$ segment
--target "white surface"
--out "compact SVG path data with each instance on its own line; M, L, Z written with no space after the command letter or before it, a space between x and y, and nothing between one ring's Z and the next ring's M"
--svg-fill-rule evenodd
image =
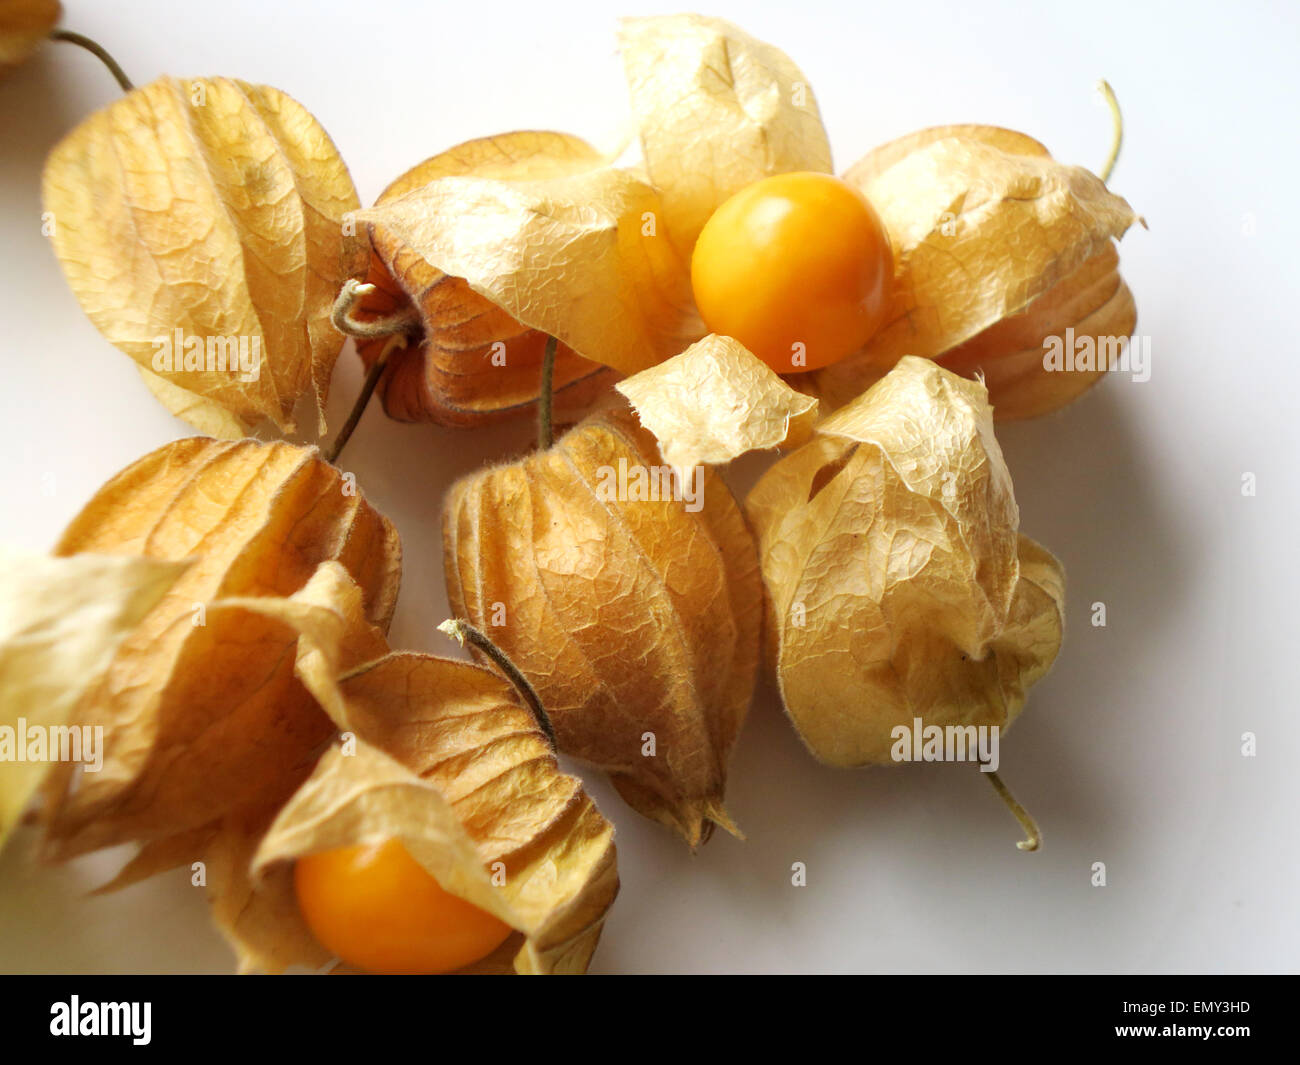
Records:
M1048 418L1000 430L1028 532L1062 558L1069 573L1069 634L1060 660L1003 746L1003 775L1044 826L1047 846L1035 856L1015 850L1016 827L974 771L949 765L847 773L815 765L766 693L756 705L736 751L728 803L749 841L716 838L693 859L672 836L628 811L602 780L590 785L618 829L622 889L595 960L595 971L1222 971L1297 970L1296 715L1296 454L1297 144L1294 136L1300 15L1283 5L804 3L714 9L789 52L814 84L841 168L874 144L927 125L971 120L1014 127L1041 138L1060 159L1097 167L1108 149L1109 122L1092 89L1099 76L1112 80L1127 115L1126 149L1112 183L1151 223L1123 240L1120 255L1154 353L1151 381L1107 380L1081 403ZM350 165L364 203L411 163L465 138L524 126L564 128L613 145L625 116L612 3L280 3L228 0L219 5L68 0L64 24L105 42L139 83L160 73L233 75L286 88L322 120ZM99 336L78 309L39 230L39 172L45 151L116 88L90 55L54 45L0 85L4 389L0 389L0 540L43 549L111 473L186 430L148 396L129 361ZM232 957L207 922L202 894L177 874L101 900L78 897L114 864L101 856L58 870L31 870L18 842L0 861L0 971L228 971ZM369 498L397 522L407 561L393 639L398 645L450 653L433 626L445 616L437 522L440 492L454 476L522 444L529 427L470 433L397 425L372 406L345 458ZM337 426L359 385L357 360L345 351L329 406ZM1110 886L1090 887L1090 863L1106 861ZM1107 603L1108 627L1089 626L1090 603ZM793 861L808 863L808 887L789 885ZM1258 757L1238 753L1245 730L1258 733ZM1258 496L1241 496L1242 472L1257 474Z

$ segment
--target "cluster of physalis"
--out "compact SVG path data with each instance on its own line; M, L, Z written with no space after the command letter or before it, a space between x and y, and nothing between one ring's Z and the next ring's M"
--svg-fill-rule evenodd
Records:
M838 177L809 83L784 53L715 18L679 16L626 19L619 32L636 131L635 158L611 158L569 133L521 131L464 143L416 165L363 210L341 158L313 116L278 89L219 78L154 80L86 119L50 152L42 188L52 244L79 304L165 406L199 431L143 457L102 486L47 556L2 556L0 721L67 736L102 729L96 771L72 762L0 764L0 838L33 809L43 856L59 860L130 841L140 848L110 887L185 865L207 885L215 920L249 970L341 963L368 971L584 972L618 888L612 828L555 753L606 772L629 805L701 846L716 826L740 834L723 803L729 756L764 669L810 754L833 767L895 764L902 732L1007 729L1057 654L1063 633L1064 573L1050 553L1024 536L993 421L1058 409L1094 383L1105 368L1053 371L1041 358L1048 337L1129 337L1136 315L1114 246L1137 216L1097 175L1055 162L1036 140L1005 129L965 125L923 130L873 150ZM538 414L539 448L452 484L442 514L450 632L472 648L477 664L388 646L401 569L398 534L333 463L373 391L393 418L462 426ZM323 436L324 396L347 334L368 368L355 412L326 451L289 442L299 399L313 398ZM0 15L0 63L13 63L52 32L58 4L28 0ZM746 451L782 449L742 502L729 489L724 467ZM1037 827L995 782L1037 845Z

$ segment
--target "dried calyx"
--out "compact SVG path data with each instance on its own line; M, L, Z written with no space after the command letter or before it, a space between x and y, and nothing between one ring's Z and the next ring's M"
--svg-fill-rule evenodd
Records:
M720 477L701 468L683 483L664 462L652 439L628 414L611 412L591 417L561 437L551 449L465 477L450 489L444 512L444 556L451 609L490 636L535 688L553 724L560 750L606 770L625 799L640 811L677 829L692 847L706 840L715 824L736 831L723 805L728 756L751 700L758 655L761 591L754 545L739 508Z
M851 401L907 354L923 356L956 373L983 380L998 419L1030 417L1063 407L1094 385L1121 356L1137 323L1134 298L1119 274L1116 242L1140 217L1105 185L1118 153L1123 130L1113 92L1102 83L1115 118L1115 139L1102 176L1056 162L1038 141L1011 130L971 124L922 130L876 148L848 169L844 177L871 199L887 228L897 256L892 318L860 353L799 383L834 408ZM1095 358L1057 368L1044 359L1053 343L1067 337L1095 352Z
M819 425L813 439L771 467L746 498L746 511L757 533L768 600L768 656L785 709L810 751L823 762L843 767L897 764L899 735L920 719L922 727L1008 729L1024 707L1028 688L1048 671L1063 639L1064 572L1055 557L1018 531L1019 516L1008 471L993 433L992 412L985 389L920 358L905 358L883 380Z

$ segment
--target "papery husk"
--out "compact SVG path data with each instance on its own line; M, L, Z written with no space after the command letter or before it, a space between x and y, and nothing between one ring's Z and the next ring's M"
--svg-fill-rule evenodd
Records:
M620 25L620 46L646 173L663 198L667 228L680 255L687 261L702 228L720 203L753 182L774 174L798 171L832 172L831 150L810 85L798 67L780 49L756 39L723 19L684 13L679 15L624 18Z
M16 748L18 731L50 730L69 727L82 696L103 676L124 638L188 568L188 563L89 555L60 559L0 547L0 672L0 727L13 730L12 738ZM27 802L52 763L44 760L28 761L17 748L0 761L0 850L24 811ZM79 739L68 751L86 762L92 757Z
M477 973L575 973L585 971L618 888L613 831L575 777L562 774L542 730L508 683L492 671L466 662L390 650L366 613L363 591L339 562L325 561L293 597L233 597L214 604L213 611L239 611L250 629L257 618L281 625L290 635L283 652L325 719L341 732L297 791L261 804L249 803L204 826L147 843L103 891L121 888L176 865L202 862L214 921L237 953L240 971L279 972L290 966L332 967L331 954L315 940L298 907L292 879L295 859L321 850L398 838L446 889L494 914L518 931L490 955L461 971Z
M61 4L56 0L0 0L0 77L32 55L58 23L62 13Z
M463 478L450 489L444 511L444 558L451 609L485 632L529 678L549 713L562 751L606 770L625 799L637 810L678 830L692 847L707 839L715 823L736 832L723 804L728 757L751 700L759 651L762 594L753 539L729 490L717 475L700 468L702 508L692 513L683 502L601 499L601 484L611 487L603 470L660 468L662 460L651 438L628 412L603 412L570 431L550 450ZM654 733L656 756L643 756L644 733Z
M304 393L314 396L321 433L330 375L344 339L328 321L333 300L348 271L343 258L343 215L359 206L351 178L327 134L301 105L276 89L223 78L181 80L164 77L132 91L82 122L50 152L43 178L44 207L53 217L52 242L73 292L96 327L140 367L156 396L174 413L202 431L237 437L267 420L283 432L294 432L293 407ZM226 368L169 369L154 361L162 338L172 341L178 329L188 339L234 338L260 344L260 369L254 382Z
M966 725L1009 727L1023 708L1027 688L1045 674L1058 652L1063 633L1064 572L1051 554L1018 532L1019 516L1008 471L993 433L992 412L983 387L919 358L906 358L868 392L821 423L813 440L774 465L750 492L745 509L758 534L769 609L769 658L787 713L813 755L832 765L891 764L894 727Z
M1119 337L1126 348L1136 327L1137 314L1133 295L1119 274L1119 255L1113 243L1084 261L1078 269L1032 302L1022 314L1006 318L936 359L937 364L969 378L981 375L995 405L995 419L1003 420L1033 417L1056 410L1083 394L1109 372L1104 362L1093 369L1043 370L1047 338L1073 336L1076 343L1090 337L1097 351L1102 351L1104 343Z
M596 374L592 361L625 372L637 371L677 352L698 333L686 268L662 232L659 194L632 170L612 167L586 143L565 134L528 131L507 134L462 145L415 168L374 206L357 214L374 254L371 277L385 295L369 297L362 311L381 312L411 303L419 310L423 346L400 357L384 393L391 412L402 418L433 418L459 424L520 411L536 401L541 375L535 371L548 334L559 340L557 375L560 392ZM491 365L492 345L506 345L506 366ZM590 382L592 393L611 381Z
M276 641L284 658L293 660L293 673L318 704L314 716L325 740L344 716L335 680L341 672L377 660L390 652L381 629L369 621L361 588L338 561L322 561L305 585L288 598L272 596L236 596L215 600L208 608L208 613ZM290 773L281 774L237 809L210 822L144 841L130 860L110 880L95 890L100 894L116 891L175 867L198 860L224 868L235 843L253 847L278 810L310 772L316 751L311 751ZM211 890L215 918L224 930L223 905L229 904L232 889ZM249 748L245 744L230 752L232 757L246 757ZM228 868L223 884L231 884L238 871ZM177 816L187 816L187 807L178 807ZM247 868L238 874L247 879Z
M415 306L420 316L420 335L404 349L392 353L378 389L385 411L396 420L468 426L525 413L535 405L539 392L540 366L547 333L524 325L460 278L450 276L401 245L399 236L381 224L370 226L369 271L365 280L376 288L362 299L356 318L364 322ZM579 137L547 131L523 131L467 141L422 162L394 181L376 201L376 208L384 207L442 177L472 177L507 182L569 177L605 165L605 157ZM558 345L553 377L555 401L561 409L579 410L607 388L616 375L605 367L578 356L566 343ZM378 358L387 340L358 340L357 349L368 366ZM494 345L503 345L504 366L493 364Z
M684 477L698 464L722 465L749 451L802 444L809 438L817 416L818 400L791 388L774 371L733 338L710 334L673 358L618 383L615 388L628 399L643 426L655 436L662 456Z
M279 800L303 778L334 727L293 672L297 633L289 624L231 600L315 594L308 586L320 563L335 560L359 583L363 615L380 632L387 630L400 578L400 545L395 531L316 450L282 444L190 438L170 443L133 464L106 483L63 533L56 555L96 552L193 563L123 642L107 673L78 706L78 722L104 727L104 769L76 779L68 766L56 766L47 781L46 849L58 859L131 840L146 844L207 826L231 811ZM372 641L351 656L358 662L378 653Z
M360 590L338 563L324 563L302 595L286 600L243 600L246 607L283 620L300 633L295 671L354 748L332 748L267 828L263 817L229 819L208 849L218 857L218 876L213 885L214 917L240 955L241 968L277 971L289 964L321 965L324 959L293 904L292 862L307 853L397 837L446 889L492 913L522 933L472 971L508 971L511 959L519 972L584 972L618 887L612 829L574 777L562 774L541 729L507 682L491 671L469 663L406 652L373 653L380 640L363 615ZM364 647L372 654L362 666L348 668ZM494 885L488 871L504 877L504 885Z
M593 363L629 375L670 358L705 333L690 292L689 256L699 229L723 200L756 179L790 170L831 170L830 150L811 89L789 57L723 21L693 15L624 19L619 38L643 160L638 168L617 167L580 138L556 132L523 131L467 142L422 163L391 185L373 208L358 213L373 255L366 280L377 287L362 300L357 319L377 319L413 306L419 311L418 342L394 354L380 387L386 411L396 419L466 425L525 412L536 402L541 378L537 371L547 335L557 337L556 402L570 414L592 403L614 378ZM384 341L364 341L358 348L370 365L379 357ZM504 344L505 366L490 361L496 344Z
M1050 411L1070 402L1100 378L1100 371L1046 371L1044 340L1073 328L1075 336L1129 338L1137 323L1132 295L1119 276L1115 243L1139 218L1128 204L1086 169L1058 164L1040 143L1015 131L967 124L923 130L873 150L846 172L844 179L867 195L884 222L895 251L896 271L892 317L862 351L798 383L832 408L850 402L905 355L924 356L968 377L982 373L998 418L1026 417Z

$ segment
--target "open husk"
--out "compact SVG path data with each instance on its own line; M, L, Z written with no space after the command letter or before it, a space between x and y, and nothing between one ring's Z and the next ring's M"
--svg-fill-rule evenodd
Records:
M309 853L396 838L449 891L491 913L517 930L493 954L461 971L479 973L576 973L585 971L618 888L613 831L575 777L563 774L537 720L501 676L471 663L388 649L380 629L370 622L362 589L340 563L326 560L293 596L236 596L213 603L213 612L237 613L244 628L271 627L284 638L282 652L327 730L328 745L311 753L299 777L280 793L226 811L209 823L147 842L103 891L116 890L180 864L202 870L214 921L236 952L241 971L279 972L291 966L335 967L330 953L315 940L298 907L293 884L293 862Z
M830 151L815 100L801 72L785 54L719 19L679 14L623 20L620 42L641 158L619 167L578 137L556 132L520 131L469 141L433 157L403 175L357 219L371 257L367 280L375 289L365 294L354 317L367 327L386 320L411 334L406 348L395 352L385 339L364 340L359 349L369 364L390 352L379 390L392 417L464 425L524 412L536 402L546 336L557 337L556 402L569 413L583 409L617 376L641 371L678 353L705 333L690 291L689 260L695 237L711 212L741 186L771 174L797 170L830 171Z
M1041 144L1024 134L989 126L965 125L925 129L874 149L845 173L845 180L863 192L881 214L895 251L896 268L891 317L862 351L799 382L833 408L851 401L907 354L925 357L966 376L982 375L998 418L1025 417L1050 411L1070 402L1099 379L1105 370L1051 370L1044 368L1045 341L1072 328L1074 337L1113 338L1116 345L1126 343L1137 323L1133 296L1119 275L1115 243L1139 217L1088 170L1055 162Z
M585 971L618 888L613 831L575 777L562 773L542 730L505 679L478 665L409 652L389 652L365 617L360 589L338 563L324 563L303 592L287 600L262 598L227 601L280 621L299 634L295 671L341 733L307 780L272 817L266 813L228 817L204 847L214 875L209 884L216 922L239 954L241 969L277 971L292 963L320 967L330 957L307 930L293 898L292 870L295 859L320 850L396 838L449 891L488 911L518 931L494 954L467 972L572 973Z

